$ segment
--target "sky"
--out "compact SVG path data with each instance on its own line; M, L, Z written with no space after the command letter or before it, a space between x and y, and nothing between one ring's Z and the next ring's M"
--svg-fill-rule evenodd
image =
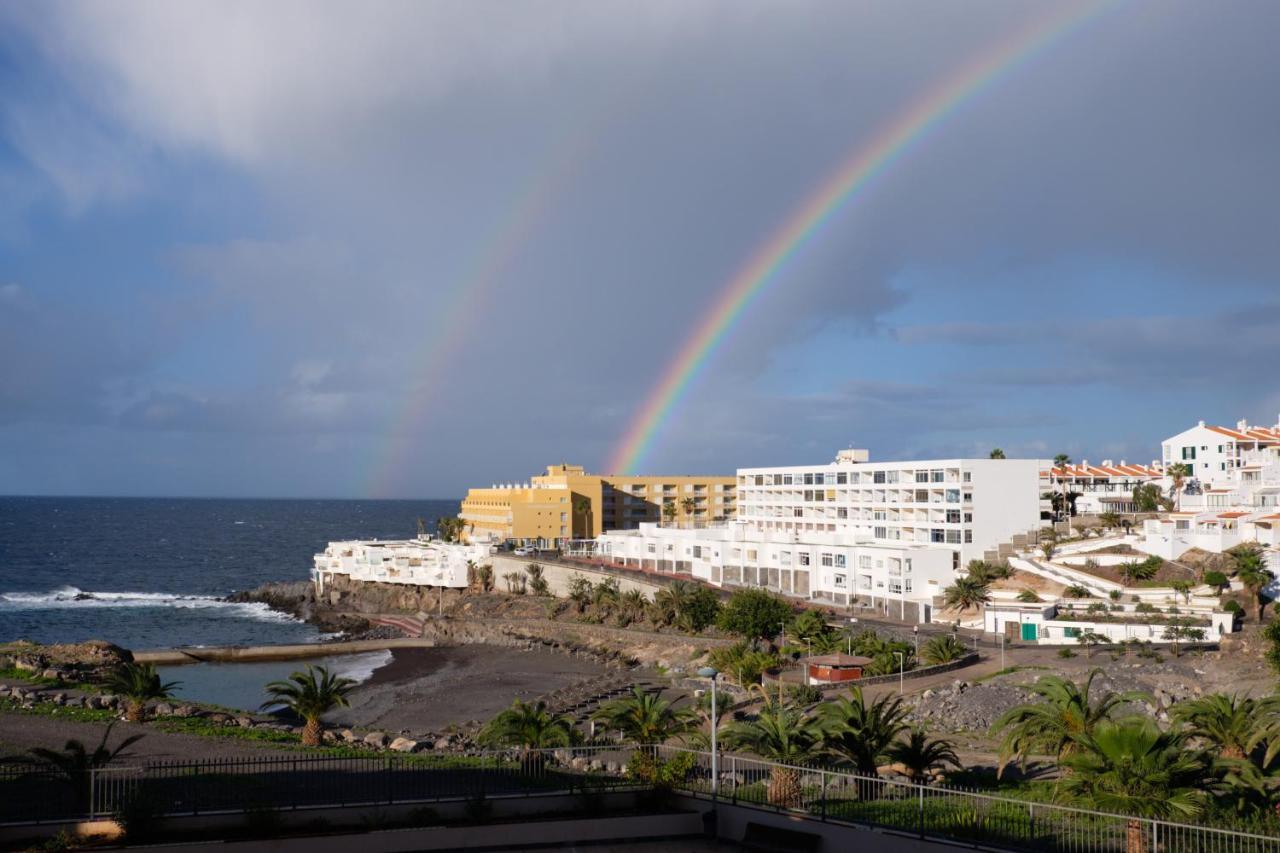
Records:
M1006 0L771 3L751 0L454 2L0 2L0 494L454 498L473 485L519 481L555 462L604 467L671 359L753 251L849 156L906 106L1049 6ZM1199 421L1275 423L1280 412L1280 62L1274 51L1280 4L1240 0L1226 7L1189 0L1114 2L969 101L822 228L736 324L659 431L646 457L646 473L730 473L735 467L823 463L843 446L869 447L873 460L987 455L1153 460L1163 439Z

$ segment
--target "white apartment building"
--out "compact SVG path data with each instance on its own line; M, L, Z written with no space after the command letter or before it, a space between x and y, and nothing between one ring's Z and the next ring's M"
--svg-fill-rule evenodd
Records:
M1040 525L1040 473L1048 464L1039 460L962 459L871 463L866 450L844 450L830 464L737 470L738 520L694 529L645 523L638 531L611 531L598 538L597 555L622 564L657 571L686 572L716 585L762 587L797 597L844 606L853 600L894 611L901 617L930 621L933 601L969 560L980 559L1017 535L1036 531Z
M853 599L897 617L930 621L932 601L955 578L951 549L911 544L883 545L864 540L851 532L814 532L801 535L778 530L766 530L741 520L694 528L642 524L639 530L609 532L598 538L596 555L624 566L660 572L686 573L716 586L758 587L836 606L847 606Z
M311 575L318 594L322 594L335 575L346 575L356 580L440 587L464 588L468 585L467 562L483 563L493 552L492 546L486 543L476 544L445 543L439 540L421 538L410 540L357 540L330 542L323 553L315 555Z
M1273 567L1280 568L1280 423L1273 427L1252 426L1242 419L1234 428L1209 425L1203 422L1162 442L1164 464L1185 463L1192 473L1182 493L1177 495L1175 512L1145 522L1141 550L1173 560L1192 548L1218 553L1245 542L1254 542L1274 550L1271 557Z
M866 450L847 450L827 465L740 469L738 473L739 518L764 530L788 532L803 539L813 533L849 533L868 543L889 546L925 545L952 552L954 570L1019 535L1040 529L1040 472L1049 465L1039 460L960 459L869 463Z

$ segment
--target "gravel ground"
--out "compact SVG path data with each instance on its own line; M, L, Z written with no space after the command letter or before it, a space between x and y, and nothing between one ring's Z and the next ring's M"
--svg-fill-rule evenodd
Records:
M163 732L149 726L119 722L114 725L108 746L113 747L126 737L141 732L145 737L128 749L128 754L153 759L187 760L205 758L280 755L281 750L236 739L208 737ZM15 755L37 746L59 749L70 739L80 740L90 750L97 745L106 729L106 724L62 720L44 716L0 712L0 755Z

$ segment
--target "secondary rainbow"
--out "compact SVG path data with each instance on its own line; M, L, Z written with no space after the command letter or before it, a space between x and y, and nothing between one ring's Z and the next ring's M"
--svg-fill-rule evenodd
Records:
M414 443L432 400L439 402L438 391L447 365L488 309L494 287L546 219L548 212L576 175L586 149L600 130L597 123L577 134L552 159L551 168L540 170L527 180L480 246L468 271L450 292L448 302L436 310L428 327L422 330L422 344L408 362L417 377L391 418L386 441L374 447L377 453L364 493L374 497L394 492L394 477Z
M1071 31L1078 28L1117 0L1063 6L1029 24L951 75L887 123L865 144L856 149L830 177L805 199L726 284L708 312L667 367L612 456L607 470L614 473L634 473L652 448L656 438L697 375L743 313L778 276L780 269L844 206L964 104Z

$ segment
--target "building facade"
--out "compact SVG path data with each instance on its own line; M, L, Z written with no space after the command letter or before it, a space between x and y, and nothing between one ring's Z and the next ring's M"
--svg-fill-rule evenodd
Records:
M448 543L425 538L410 540L357 540L330 542L324 552L314 556L312 579L318 594L323 594L334 575L346 575L355 580L453 588L464 588L468 585L467 562L482 563L490 556L492 549L489 545Z
M550 548L567 540L592 539L606 530L636 529L641 523L664 520L691 525L714 523L737 516L736 482L733 476L620 476L589 474L580 466L562 464L548 467L546 474L532 477L529 482L470 489L459 510L467 538L473 541L497 541Z
M1186 465L1190 473L1182 491L1175 496L1175 511L1144 522L1142 550L1172 560L1193 548L1218 553L1244 543L1253 542L1265 548L1272 569L1280 571L1280 423L1273 427L1253 426L1242 420L1233 428L1201 423L1162 442L1164 466L1179 463Z
M718 586L761 587L800 598L843 606L856 602L907 618L930 622L933 602L969 560L981 559L1014 536L1036 531L1041 521L1040 474L1047 466L1039 460L962 459L872 463L865 450L846 450L826 465L739 469L737 476L738 512L736 520L709 526L645 523L636 531L609 531L597 539L597 556L620 564L660 572L686 573Z
M1097 465L1084 460L1080 463L1049 469L1042 478L1042 491L1047 492L1064 490L1079 495L1074 504L1076 514L1099 514L1107 512L1132 513L1138 510L1133 499L1134 490L1140 485L1155 484L1163 490L1167 485L1162 467L1156 460L1149 465L1131 464L1122 459L1118 464L1108 459Z

